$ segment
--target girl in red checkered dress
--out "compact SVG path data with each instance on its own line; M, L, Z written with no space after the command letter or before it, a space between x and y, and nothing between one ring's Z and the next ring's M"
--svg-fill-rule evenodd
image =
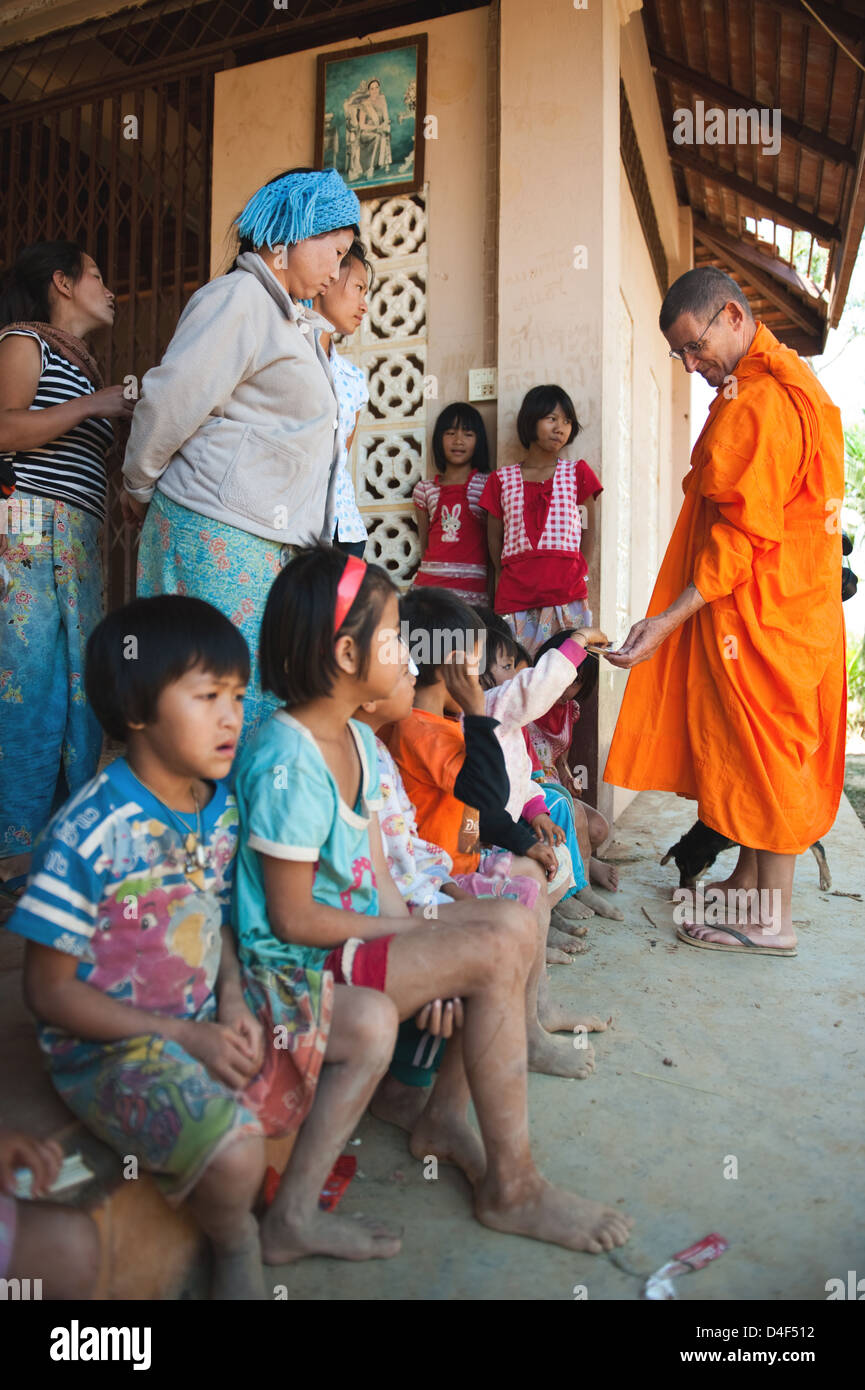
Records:
M488 543L495 576L495 611L507 618L519 642L532 653L558 630L593 625L588 601L587 574L595 536L595 500L603 489L598 477L585 461L561 458L561 452L577 435L580 428L572 401L559 385L543 385L531 389L524 398L517 420L518 435L528 454L521 463L506 466L490 475L480 501L487 513Z

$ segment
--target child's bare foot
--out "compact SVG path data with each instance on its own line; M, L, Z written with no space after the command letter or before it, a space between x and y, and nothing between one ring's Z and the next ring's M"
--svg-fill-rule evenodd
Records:
M604 1031L608 1025L598 1020L596 1016L575 1012L572 1006L558 1003L548 997L538 1001L538 1019L541 1028L547 1032L552 1033L563 1031L572 1032L576 1029L587 1028L588 1031Z
M556 1037L539 1027L529 1029L528 1040L528 1069L533 1072L575 1079L587 1079L595 1069L595 1056L593 1046L586 1040L584 1032L579 1039L579 1045L575 1046L576 1039Z
M248 1238L236 1247L230 1248L214 1246L211 1291L211 1298L217 1301L232 1300L261 1301L267 1299L262 1267L262 1254L257 1220L250 1214Z
M594 893L588 885L577 894L582 902L591 906L598 915L615 920L624 920L624 914L620 909L606 903L599 895Z
M307 1255L318 1254L357 1261L379 1258L391 1258L399 1253L402 1240L380 1223L363 1221L317 1210L302 1220L290 1221L289 1217L277 1218L269 1211L261 1225L261 1248L263 1262L268 1265L279 1265L291 1263Z
M547 945L545 952L545 962L548 965L563 964L573 964L573 956L558 948Z
M578 925L575 921L560 915L557 907L552 910L551 917L551 924L558 931L570 937L581 939L588 935L588 927L584 925Z
M547 943L548 947L555 947L569 955L583 954L587 949L587 945L568 932L564 932L551 923L548 929Z
M437 1111L431 1102L420 1117L412 1132L409 1144L410 1151L415 1158L421 1161L431 1156L446 1164L452 1164L460 1169L473 1185L482 1178L486 1169L486 1156L482 1140L468 1122L467 1117L448 1112Z
M589 1253L601 1253L623 1245L628 1239L634 1220L613 1208L570 1193L549 1183L537 1173L517 1198L506 1201L485 1189L487 1184L482 1183L477 1191L475 1213L480 1222L498 1231L521 1235Z
M613 864L599 859L593 856L590 861L589 877L591 882L610 891L617 891L619 884L618 868Z
M376 1118L396 1126L410 1133L413 1129L424 1109L431 1093L431 1088L406 1085L387 1073L376 1090L369 1107L371 1114Z
M594 910L588 905L580 901L579 896L575 894L571 897L561 900L556 906L555 911L564 917L573 920L584 920L594 915Z

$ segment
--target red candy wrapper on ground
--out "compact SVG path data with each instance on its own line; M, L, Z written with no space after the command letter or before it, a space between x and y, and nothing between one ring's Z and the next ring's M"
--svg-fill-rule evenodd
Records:
M700 1269L721 1255L728 1247L728 1242L720 1235L712 1233L690 1247L674 1255L673 1259L656 1271L648 1280L643 1291L645 1298L656 1301L675 1299L676 1295L672 1280L682 1274Z
M337 1160L326 1182L319 1199L319 1206L321 1210L331 1211L335 1210L357 1170L357 1160L354 1156L342 1155Z
M342 1155L336 1162L320 1195L319 1202L320 1210L334 1211L357 1170L357 1161L354 1156ZM266 1170L263 1187L263 1200L266 1207L271 1205L281 1180L280 1175L274 1167L270 1166Z

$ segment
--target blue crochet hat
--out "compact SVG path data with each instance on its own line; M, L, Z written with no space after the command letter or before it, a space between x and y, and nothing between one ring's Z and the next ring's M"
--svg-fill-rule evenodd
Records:
M234 223L240 238L250 238L254 246L293 245L309 237L357 224L360 219L360 203L355 193L349 189L335 169L305 173L287 173L261 188L249 200Z

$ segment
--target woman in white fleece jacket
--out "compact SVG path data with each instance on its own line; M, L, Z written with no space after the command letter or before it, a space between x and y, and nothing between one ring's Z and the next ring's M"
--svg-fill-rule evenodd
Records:
M232 272L204 284L189 300L160 364L145 374L124 463L126 520L144 520L139 549L137 595L173 592L203 597L221 610L244 632L253 660L245 704L244 739L279 705L276 698L261 691L257 662L260 620L272 580L296 549L333 535L335 478L339 458L338 407L330 366L317 338L332 325L302 303L322 293L338 278L341 262L358 232L359 202L335 171L291 170L254 193L235 223L241 246Z

